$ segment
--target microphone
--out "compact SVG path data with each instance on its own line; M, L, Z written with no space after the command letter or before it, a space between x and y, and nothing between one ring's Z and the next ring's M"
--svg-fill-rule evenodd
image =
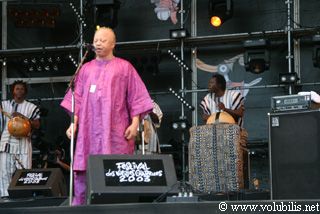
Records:
M92 44L87 43L85 44L84 45L85 49L93 51L95 51L95 46Z
M89 51L89 50L94 51L95 51L95 48L93 44L87 43L81 43L83 44L78 43L77 46L77 48L83 48Z

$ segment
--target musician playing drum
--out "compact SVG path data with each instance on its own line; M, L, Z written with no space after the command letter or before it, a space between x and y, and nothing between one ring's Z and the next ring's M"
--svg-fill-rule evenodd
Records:
M203 110L202 118L208 124L214 124L212 125L195 126L190 129L189 158L189 180L192 186L196 187L197 190L204 192L222 192L237 191L244 188L248 176L247 173L246 151L247 133L242 127L242 121L244 113L244 98L239 90L231 90L226 89L226 81L222 75L218 74L214 74L210 79L208 85L209 92L201 102L200 106Z
M14 99L1 102L1 130L0 153L0 197L7 197L8 193L7 189L11 181L11 179L16 169L22 169L20 168L30 169L32 162L32 149L30 129L34 128L37 129L40 127L40 109L35 105L25 100L27 93L27 84L22 81L15 81L11 86L11 90L13 98ZM25 132L25 136L20 135ZM12 120L16 120L13 123ZM19 133L16 136L15 133Z
M244 99L239 90L230 90L226 89L226 81L222 75L218 74L214 74L210 79L208 84L208 88L209 92L204 98L201 102L200 106L203 110L202 119L206 122L210 117L210 116L216 113L223 112L227 113L233 117L234 121L236 121L241 128L243 124L242 118L244 113ZM224 121L227 122L229 121Z

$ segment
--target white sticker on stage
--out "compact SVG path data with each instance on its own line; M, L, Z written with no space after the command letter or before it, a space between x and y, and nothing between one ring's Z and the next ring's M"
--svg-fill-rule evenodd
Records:
M279 127L280 124L278 123L280 123L279 118L280 117L272 117L271 126L274 127Z
M91 85L90 88L90 93L94 93L96 89L96 85Z

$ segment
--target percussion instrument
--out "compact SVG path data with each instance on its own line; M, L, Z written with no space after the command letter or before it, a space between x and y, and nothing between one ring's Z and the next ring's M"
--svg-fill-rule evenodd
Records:
M3 114L4 115L9 118L8 126L8 130L11 136L17 137L18 138L25 137L29 136L29 135L31 131L31 123L28 118L21 115L22 116L18 116L12 117L8 112L4 111L0 108L0 110Z
M226 112L216 112L218 113L213 113L207 120L206 124L225 123L232 124L236 124L235 120L231 115Z
M16 117L11 118L8 123L8 130L10 134L11 135L18 138L23 137L28 137L31 131L31 124L29 120L20 116L16 116Z
M189 183L198 191L205 193L227 192L232 191L237 191L244 188L244 153L244 149L241 145L240 132L240 127L235 124L218 123L210 125L195 126L190 129L189 156Z

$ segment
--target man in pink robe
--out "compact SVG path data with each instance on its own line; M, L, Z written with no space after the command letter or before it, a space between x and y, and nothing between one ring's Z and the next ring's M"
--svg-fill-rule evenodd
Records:
M86 174L87 162L89 155L98 154L132 154L134 151L134 139L137 134L137 130L139 125L139 120L144 115L152 110L153 106L152 101L144 84L134 68L128 61L114 56L113 51L116 41L114 32L109 28L100 28L95 32L93 44L95 48L96 55L96 59L84 64L77 76L75 82L75 132L77 132L77 140L73 166L74 172L74 196L73 205L80 205L85 203L86 179ZM70 112L71 110L71 92L69 91L60 105ZM71 125L66 132L68 137L71 138Z

